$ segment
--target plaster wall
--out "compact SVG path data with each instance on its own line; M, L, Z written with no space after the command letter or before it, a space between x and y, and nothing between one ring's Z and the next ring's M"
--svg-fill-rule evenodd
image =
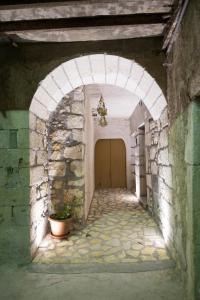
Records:
M121 139L124 141L126 148L126 168L127 184L127 188L131 190L132 189L134 184L133 180L133 176L131 172L131 145L130 128L130 124L129 119L115 118L106 119L108 120L108 125L104 127L99 126L98 122L98 118L94 120L94 140L95 144L100 139Z
M85 209L85 218L86 220L89 212L91 202L93 198L93 195L95 187L94 165L94 122L93 122L91 106L90 102L86 97L86 93L85 95L85 119L84 134L85 154L85 165L84 170L85 168L85 175L84 173L85 179L85 205L84 203Z

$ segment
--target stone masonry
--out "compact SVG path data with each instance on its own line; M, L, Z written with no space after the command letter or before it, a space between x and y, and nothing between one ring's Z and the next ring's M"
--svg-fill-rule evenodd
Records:
M28 261L30 259L29 252L29 247L30 243L29 236L29 207L28 203L29 195L29 142L28 117L28 111L5 111L0 113L0 200L1 198L0 207L0 259L4 263L7 258L10 262L14 257L20 260Z
M39 245L46 233L48 228L48 222L47 218L48 212L48 162L47 139L47 125L45 121L35 116L34 114L30 113L29 118L30 144L29 142L30 150L30 155L29 159L30 163L30 212L31 220L30 224L31 254L33 256Z
M84 118L84 94L83 87L80 87L64 97L56 109L51 115L48 124L48 160L49 166L48 175L50 191L49 192L49 197L51 200L52 206L52 210L62 207L65 203L72 203L73 207L73 218L79 223L83 221L84 217L83 202L84 204L84 158L85 146L83 142Z

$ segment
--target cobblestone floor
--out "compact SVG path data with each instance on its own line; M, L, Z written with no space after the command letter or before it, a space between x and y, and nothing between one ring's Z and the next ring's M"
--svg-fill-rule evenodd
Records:
M91 207L89 217L86 225L84 229L77 231L71 233L67 240L58 240L52 239L48 234L39 247L37 255L33 262L37 263L74 263L78 264L85 263L117 263L130 262L157 261L169 260L170 259L165 248L164 242L156 224L148 214L137 202L134 196L129 191L121 189L109 189L96 191L94 197Z

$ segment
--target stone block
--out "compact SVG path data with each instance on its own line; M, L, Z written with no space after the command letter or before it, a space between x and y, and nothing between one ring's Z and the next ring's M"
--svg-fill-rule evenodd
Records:
M16 129L13 129L9 130L9 148L12 149L17 149L18 147L18 130Z
M158 164L161 165L167 165L165 166L169 165L169 152L168 148L163 149L159 150L158 155Z
M6 130L0 129L0 148L5 148L3 149L9 148L9 130Z
M31 167L30 172L30 184L31 186L41 182L45 180L44 179L46 176L45 170L43 166L34 166L36 167Z
M37 117L36 124L36 131L39 133L43 135L46 135L47 133L46 123L42 120L38 118Z
M16 129L25 128L29 128L29 112L27 111L17 110L19 111L13 111L9 110L11 111L4 111L4 113L1 113L0 111L0 129Z
M185 160L190 164L200 164L200 143L199 134L200 114L200 104L197 102L192 102L189 116L188 129L188 133L186 143Z
M54 151L51 153L50 160L54 161L61 160L62 156L62 155L61 151Z
M81 177L84 175L83 165L83 162L81 161L72 161L70 165L70 167L71 171L76 175L74 176Z
M200 166L190 166L190 179L189 177L190 183L188 183L192 185L192 191L193 195L190 196L193 198L193 207L194 211L199 211L200 213L200 201L199 197L200 193L200 186L199 182L200 176Z
M42 149L44 148L43 137L42 135L37 133L34 131L30 131L29 144L30 148L33 149L37 150L38 149Z
M30 180L29 167L21 167L23 168L19 168L19 175L20 183L21 187L29 187L30 183Z
M83 187L84 185L84 179L83 178L81 179L77 179L72 181L72 180L68 182L68 186L79 187Z
M83 129L84 125L84 118L81 116L75 116L72 115L68 116L67 120L67 124L69 129Z
M151 146L150 149L150 158L151 160L155 160L157 157L157 146Z
M159 169L159 175L169 187L172 187L172 170L170 166L161 166L160 164Z
M58 180L54 180L52 183L52 187L55 189L62 189L64 185L64 181Z
M74 141L81 142L83 141L83 131L82 130L74 129L72 131L72 136Z
M54 143L52 146L52 150L55 151L60 151L62 147L62 145L58 143Z
M19 186L21 187L15 187L11 188L7 187L1 187L0 192L0 206L4 206L21 205L28 205L29 201L29 187L23 187Z
M29 130L27 129L20 129L18 130L17 141L17 147L20 148L29 148Z
M83 115L84 111L84 109L83 102L73 102L71 106L71 112L75 114Z
M78 91L75 90L74 94L73 92L73 100L76 101L83 101L85 97L84 98L84 93L82 91Z
M160 133L159 144L159 148L163 148L168 146L168 129L166 126Z
M18 167L22 166L24 167L29 165L29 153L28 149L26 150L20 149L11 149L3 150L5 149L0 149L0 167Z
M46 165L47 163L48 158L48 154L46 150L40 150L38 151L37 152L37 157L36 155L37 161L37 165Z
M82 145L75 145L77 146L67 147L64 149L64 157L67 159L72 159L76 160L83 159L84 155L84 146Z
M74 189L71 188L64 190L64 201L65 203L72 202L73 202L74 205L79 205L83 204L84 198L83 198L84 196L83 191L79 189Z
M29 154L29 158L30 166L32 166L36 165L36 151L31 149L30 148Z
M156 162L154 161L152 162L151 163L151 173L157 175L158 173L158 166Z
M39 187L40 198L46 197L48 194L48 182L43 182Z
M160 119L161 124L161 128L166 127L164 126L168 125L168 112L167 108L165 109L164 110L161 114Z
M67 130L63 130L59 129L61 130L57 130L53 132L50 136L52 143L58 143L65 144L67 139L70 137L71 133L72 132Z
M36 129L36 123L37 117L31 112L29 112L29 129L32 129L30 130L35 131Z
M58 177L56 176L61 177L65 176L66 170L66 166L65 162L50 162L49 165L49 176Z

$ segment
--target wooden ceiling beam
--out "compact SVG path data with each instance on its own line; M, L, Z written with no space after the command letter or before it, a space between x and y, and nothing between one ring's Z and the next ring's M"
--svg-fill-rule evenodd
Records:
M30 20L0 22L0 33L4 32L9 33L9 32L16 33L22 31L48 30L57 29L78 28L106 26L134 25L147 24L151 25L152 24L162 24L166 22L169 16L165 14L136 14L132 15L104 16L86 17L54 19Z

